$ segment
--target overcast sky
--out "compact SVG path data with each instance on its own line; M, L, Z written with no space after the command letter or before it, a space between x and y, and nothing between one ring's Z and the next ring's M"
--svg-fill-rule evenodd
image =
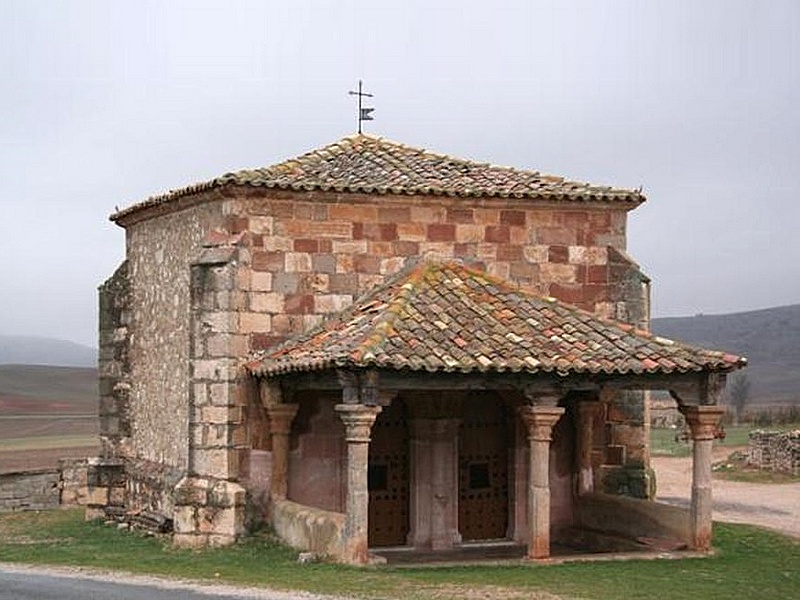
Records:
M346 94L362 78L377 107L367 132L456 156L532 169L596 183L643 188L649 201L630 215L629 250L653 279L654 316L732 312L800 302L800 2L668 1L627 2L507 1L152 2L0 1L0 334L47 335L95 345L97 287L124 258L124 232L106 219L111 212L151 195L242 168L266 166L354 133L354 100Z

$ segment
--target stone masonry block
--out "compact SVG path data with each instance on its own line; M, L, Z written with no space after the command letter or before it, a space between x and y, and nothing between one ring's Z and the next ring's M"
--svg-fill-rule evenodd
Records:
M246 491L241 485L226 481L218 481L212 487L209 494L208 505L212 507L227 508L245 505Z
M268 292L273 291L273 274L269 272L252 272L250 280L250 289L257 292Z
M256 312L280 313L284 311L284 295L276 292L271 292L269 293L253 293L251 296L251 309Z
M418 223L441 223L445 221L446 217L446 208L442 206L432 206L411 206L411 221Z
M272 330L272 321L273 317L269 314L249 312L244 312L240 314L240 322L241 332L244 334L268 332Z
M332 250L334 254L363 254L367 252L367 240L352 240L340 241L334 240L332 246Z
M299 252L287 252L285 255L285 269L287 273L308 272L312 271L312 258L309 253Z
M544 263L540 265L540 274L542 281L548 282L567 283L572 283L576 282L577 276L577 266L568 264L560 264Z
M213 332L218 333L225 333L237 331L239 324L238 312L229 311L216 311L218 312L206 313L201 318L201 322Z
M274 227L274 217L268 216L250 216L250 230L252 233L259 234L272 235Z
M196 506L190 505L179 505L174 508L173 513L173 522L174 532L179 535L184 534L193 534L197 528L197 510Z
M427 229L424 223L414 221L407 223L398 223L398 238L403 241L422 242L427 240Z
M281 236L270 236L263 239L263 248L267 251L280 253L293 251L294 247L293 238Z
M222 478L226 479L234 477L237 471L238 461L238 456L232 449L226 448L199 448L194 450L194 470L197 475L218 478Z
M201 422L208 424L219 424L236 423L241 420L241 412L239 407L216 406L211 405L202 407L201 412Z
M420 244L420 254L424 256L432 256L446 258L454 257L454 243L450 242L425 242Z
M213 383L209 385L211 405L218 407L223 406L228 406L233 404L233 393L231 384L227 383Z
M404 266L406 261L406 257L400 256L388 258L382 260L380 266L380 273L383 275L389 275L399 272Z
M476 243L483 242L484 239L485 227L481 225L467 224L456 225L455 234L455 240L460 243Z
M312 273L307 276L305 283L308 289L316 293L327 293L330 288L330 275L323 273Z
M498 209L480 208L476 208L474 211L474 218L475 224L487 226L490 225L496 225L500 223L500 212Z
M529 262L537 264L548 262L549 246L545 245L530 245L523 248L523 257Z
M314 313L332 313L341 311L352 303L353 299L351 295L337 294L314 295Z
M331 204L329 207L329 218L333 220L353 222L373 222L377 220L378 216L378 208L373 205L343 204Z

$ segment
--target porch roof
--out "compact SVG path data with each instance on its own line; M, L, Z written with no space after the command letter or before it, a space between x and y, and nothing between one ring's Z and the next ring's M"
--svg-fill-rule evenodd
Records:
M746 365L745 358L717 351L694 347L650 334L628 325L605 319L551 298L537 297L513 285L456 261L442 262L423 261L405 269L321 325L274 348L253 355L246 368L257 377L346 367L458 373L500 372L553 373L563 376L574 374L661 374L702 372L727 372Z

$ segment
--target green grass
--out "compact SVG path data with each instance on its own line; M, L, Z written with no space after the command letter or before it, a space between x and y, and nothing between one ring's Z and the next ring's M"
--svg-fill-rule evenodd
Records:
M652 454L657 455L682 457L691 455L692 444L684 441L675 441L675 435L681 433L681 429L652 428L650 437ZM729 426L725 428L726 436L724 440L715 440L714 444L718 446L734 448L748 445L748 434L756 428L748 424L735 427Z
M79 509L36 513L15 513L0 515L0 561L85 566L257 586L349 595L362 598L473 599L481 598L520 599L550 593L566 598L599 599L654 599L663 600L779 598L797 597L800 586L800 542L747 525L715 524L716 556L696 559L616 561L549 565L532 565L362 569L326 564L297 565L294 552L274 542L268 535L255 536L234 547L196 551L171 549L163 540L83 521Z

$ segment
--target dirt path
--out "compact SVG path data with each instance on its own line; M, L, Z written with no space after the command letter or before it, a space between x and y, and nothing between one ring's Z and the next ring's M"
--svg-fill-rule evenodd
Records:
M778 484L759 484L728 481L715 478L713 482L714 520L738 523L749 523L773 529L785 534L800 538L800 483ZM652 465L656 472L657 482L657 500L671 504L688 506L691 493L692 458L652 457ZM715 449L714 460L722 460L734 449L730 448Z

